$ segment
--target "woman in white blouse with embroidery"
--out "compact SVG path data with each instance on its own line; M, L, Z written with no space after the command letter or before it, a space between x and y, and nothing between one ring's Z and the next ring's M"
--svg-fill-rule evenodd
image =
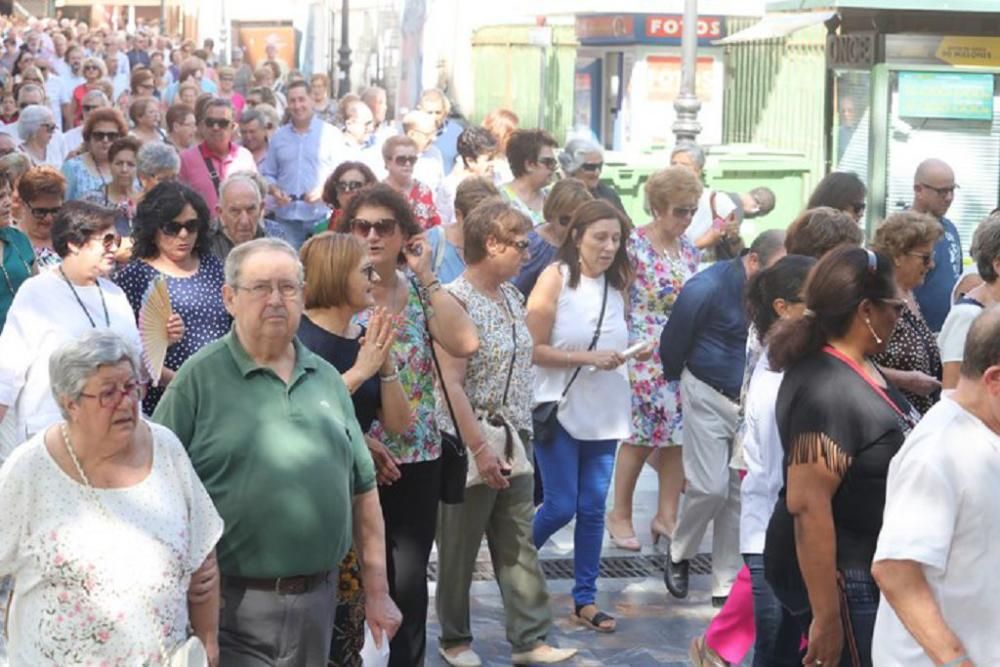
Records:
M111 329L125 338L139 351L141 347L135 316L123 291L105 277L114 265L114 256L121 240L114 227L114 212L94 204L74 200L63 205L52 226L53 247L63 260L61 266L24 281L13 301L0 337L0 420L13 408L17 421L17 442L0 443L0 462L8 456L12 448L60 418L60 411L50 392L48 358L59 345L92 329ZM170 332L172 341L183 336L183 325L177 317Z
M189 622L213 666L218 663L219 576L213 552L224 525L174 433L140 418L140 364L130 342L110 330L98 329L53 351L50 361L52 389L64 421L50 425L14 452L0 470L0 503L6 516L0 524L0 574L13 576L14 588L8 623L10 665L162 665L186 642Z

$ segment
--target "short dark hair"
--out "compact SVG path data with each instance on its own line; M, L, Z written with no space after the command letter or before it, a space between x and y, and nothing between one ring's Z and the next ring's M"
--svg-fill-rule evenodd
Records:
M137 139L131 136L125 136L113 142L109 148L108 155L109 162L112 162L117 154L128 149L134 153L136 158L141 147L141 142Z
M482 202L470 212L463 222L464 240L464 259L468 265L475 265L488 257L487 242L491 236L500 241L508 239L510 235L519 232L526 234L534 227L531 220L509 202L497 198Z
M174 132L174 124L183 124L187 117L194 115L194 109L184 104L179 103L175 103L168 108L165 118L167 132Z
M865 202L866 190L865 185L857 175L852 172L832 172L826 176L818 183L808 201L806 208L810 209L824 206L843 211L851 209L857 204Z
M470 126L461 132L456 143L457 150L465 165L482 155L495 152L497 148L496 140L491 133L482 127Z
M17 194L22 202L29 205L39 197L50 196L57 196L65 198L67 188L66 179L59 170L47 165L40 165L29 169L17 181Z
M340 209L338 191L336 186L342 175L351 170L357 170L361 173L365 182L365 186L370 186L378 181L377 177L367 165L358 161L346 161L337 166L324 183L322 195L322 201L335 209Z
M785 236L785 231L778 229L771 229L761 232L754 240L749 249L749 254L756 254L762 267L769 265L776 254L785 250L784 246Z
M475 208L485 201L492 198L499 198L500 194L492 180L480 177L471 177L463 180L456 189L454 201L454 207L456 214L461 214L464 220Z
M798 255L787 255L771 266L756 273L747 283L745 299L748 318L753 325L759 340L763 343L770 329L779 318L773 307L773 302L777 299L794 302L803 300L802 289L811 268L816 262L815 258Z
M121 136L125 136L128 132L128 126L123 116L119 110L114 108L100 108L91 111L83 125L82 135L85 142L89 142L95 126L101 123L113 123L117 125L118 132Z
M983 310L973 322L966 337L960 371L962 376L971 379L978 379L991 367L1000 364L1000 310L995 306Z
M821 206L803 211L791 224L786 231L785 246L788 254L811 256L818 259L837 246L844 245L860 246L863 240L863 232L853 217L843 211L827 206Z
M287 84L286 89L286 95L291 92L292 89L300 87L305 89L307 94L311 94L311 86L307 80L303 79L293 80ZM269 63L274 61L268 61Z
M351 229L350 222L356 217L358 210L366 206L387 208L391 211L404 237L408 238L419 234L423 231L420 225L415 221L410 203L405 197L389 186L383 183L377 183L369 188L364 188L357 193L345 210L339 231L349 233Z
M164 223L172 221L182 212L186 205L191 205L198 217L198 236L194 244L193 253L201 258L210 254L211 240L208 233L211 214L202 196L189 187L175 180L166 180L154 186L139 203L134 217L132 234L134 242L132 259L146 259L155 257L160 253L156 241L156 234Z
M527 164L537 162L541 149L546 146L555 149L558 145L554 138L547 131L539 129L515 130L507 142L506 155L513 175L516 179L527 173Z
M63 204L53 222L51 233L53 248L60 257L66 257L70 252L69 245L83 246L94 234L114 227L115 221L115 211L97 204L80 200L73 200Z

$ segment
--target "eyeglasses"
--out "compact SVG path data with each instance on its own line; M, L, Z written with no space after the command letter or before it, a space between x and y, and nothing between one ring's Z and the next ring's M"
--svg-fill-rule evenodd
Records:
M581 165L580 170L587 172L600 172L603 168L603 162L598 162L594 163L585 163Z
M83 105L82 108L83 112L89 112L97 109L102 107L99 105Z
M55 217L62 207L45 208L29 206L30 214L36 219L41 220L47 217Z
M121 134L117 132L105 132L95 131L90 134L92 140L99 142L113 142L117 140L121 137Z
M907 255L921 258L922 260L923 266L928 267L931 265L933 258L933 254L926 254L914 252L908 252Z
M400 166L404 166L408 165L413 166L417 162L418 158L417 156L408 156L400 155L394 157L394 161L396 165Z
M270 282L259 282L248 286L234 285L236 289L248 292L253 299L261 300L269 298L276 290L283 299L291 299L296 297L300 294L302 286L301 283L286 282L282 281L275 284Z
M919 185L924 188L926 188L933 191L940 196L944 197L949 195L953 195L955 190L959 188L957 184L949 186L941 187L937 187L929 185L930 184L920 183Z
M390 218L386 218L375 221L370 221L358 218L354 218L350 223L352 231L356 236L364 237L368 237L373 228L378 238L383 238L393 234L397 226L397 220Z
M121 236L116 232L109 232L99 237L94 237L90 240L98 241L100 242L105 252L116 250L121 246L122 240Z
M44 123L38 127L43 128L50 132L53 132L56 128L57 126L53 123Z
M186 231L190 235L197 234L200 226L199 220L196 219L183 222L167 221L161 224L160 229L166 236L178 236L182 230Z
M370 282L375 282L378 276L376 268L371 263L361 267L361 272L366 278Z
M43 83L42 78L28 77L22 77L22 83L34 83L39 84Z
M126 397L130 396L135 400L139 400L142 394L143 386L137 379L133 378L122 385L107 389L95 394L90 394L81 392L79 396L98 400L100 408L110 408L117 407Z
M359 190L366 184L362 181L338 181L336 184L336 188L340 193L351 192Z
M697 211L697 207L671 207L671 212L674 217L679 218L684 218L693 217Z
M86 71L100 70L100 67L92 64L91 64L83 66L85 67L82 68Z
M903 299L887 298L880 298L878 301L890 307L894 310L897 317L902 315L906 307L906 303Z
M518 240L508 240L504 241L504 244L509 247L515 248L519 253L523 253L530 247L531 243L528 239L520 239Z
M557 160L552 157L545 157L537 159L537 163L544 166L551 171L555 171L558 164Z
M227 129L231 126L232 122L231 120L222 118L206 118L204 121L206 127L211 128L220 129L222 130Z

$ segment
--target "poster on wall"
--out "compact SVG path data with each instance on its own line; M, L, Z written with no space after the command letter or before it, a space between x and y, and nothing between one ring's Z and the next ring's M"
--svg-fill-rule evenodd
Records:
M634 100L633 112L638 116L637 123L645 128L636 138L642 144L668 146L674 143L672 126L675 115L673 104L680 90L682 74L681 60L680 56L669 56L650 55L643 60L642 85L633 91L641 95L641 99ZM715 58L698 57L696 69L696 94L703 106L698 117L704 128L707 124L707 108L711 106L715 98L716 79L715 72ZM713 144L716 140L709 131L700 137L703 141L707 138Z
M235 43L243 48L245 52L245 60L251 67L256 68L267 60L266 47L270 43L277 47L277 56L286 64L293 67L297 66L298 61L296 45L296 33L291 22L278 23L244 22L234 22L234 30L236 34Z
M903 71L898 74L899 117L908 117L961 120L993 121L994 75L958 72L925 72Z

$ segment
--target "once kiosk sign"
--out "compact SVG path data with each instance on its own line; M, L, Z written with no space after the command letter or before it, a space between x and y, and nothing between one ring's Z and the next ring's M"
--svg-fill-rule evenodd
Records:
M826 51L827 61L827 67L833 69L849 69L868 70L876 63L876 32L861 32L842 35L828 34Z

